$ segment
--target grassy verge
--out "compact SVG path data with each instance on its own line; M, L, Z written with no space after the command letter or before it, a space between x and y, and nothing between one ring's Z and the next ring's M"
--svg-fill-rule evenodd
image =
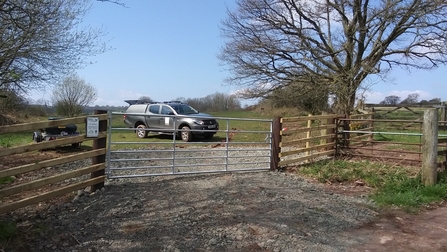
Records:
M428 205L441 202L447 199L447 172L438 172L438 184L431 186L425 186L422 184L418 168L413 167L393 166L390 165L365 161L331 160L325 160L316 163L301 167L298 172L304 175L315 179L323 183L344 183L348 184L361 181L373 190L369 196L377 205L387 207L398 207L409 212L414 212Z
M1 222L0 223L0 248L3 247L7 247L8 244L12 238L16 235L17 235L17 227L15 222L3 221Z
M11 147L21 145L25 145L31 142L32 142L32 132L17 132L19 133L2 134L0 138L0 147L8 148Z
M10 183L14 182L15 178L14 180L14 177L4 177L0 178L0 185L6 184L10 184Z

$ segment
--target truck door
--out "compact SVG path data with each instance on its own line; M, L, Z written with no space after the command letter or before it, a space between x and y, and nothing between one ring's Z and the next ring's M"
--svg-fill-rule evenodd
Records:
M171 130L175 130L174 122L175 118L173 117L175 114L173 110L168 106L164 105L162 105L160 114L164 117L162 117L160 118L159 122L160 128L162 128L166 130L167 131Z
M146 113L148 114L146 117L146 126L151 129L159 129L160 127L160 108L161 106L157 104L152 104L154 105L149 105Z

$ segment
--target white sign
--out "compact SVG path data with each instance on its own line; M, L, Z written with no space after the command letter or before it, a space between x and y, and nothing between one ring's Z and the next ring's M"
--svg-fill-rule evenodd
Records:
M86 124L86 133L87 137L98 137L99 133L99 117L87 117Z

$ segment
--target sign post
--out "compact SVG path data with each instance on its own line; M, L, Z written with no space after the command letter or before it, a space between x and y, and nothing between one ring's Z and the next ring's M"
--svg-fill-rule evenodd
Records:
M98 137L99 133L99 118L97 117L87 117L86 120L86 137L91 138L93 138Z

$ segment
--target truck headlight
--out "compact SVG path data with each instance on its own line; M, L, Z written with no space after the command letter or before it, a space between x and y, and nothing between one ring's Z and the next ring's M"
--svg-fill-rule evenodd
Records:
M199 125L204 125L204 121L200 120L194 120L194 124L195 123Z

